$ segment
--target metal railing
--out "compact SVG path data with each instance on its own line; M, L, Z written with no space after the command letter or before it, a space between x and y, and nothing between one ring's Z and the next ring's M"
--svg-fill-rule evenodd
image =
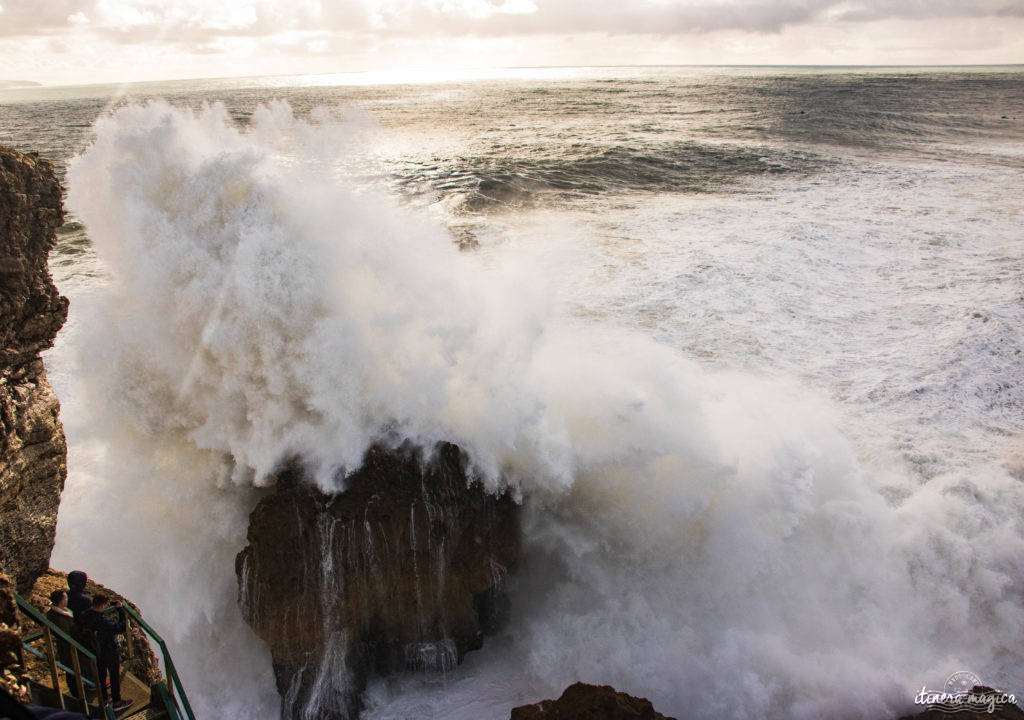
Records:
M73 676L78 690L75 705L80 701L82 712L89 717L91 709L86 698L85 687L94 688L99 675L95 654L65 633L36 608L18 594L13 594L20 609L40 627L42 631L23 638L23 647L38 657L47 661L54 689L61 709L66 709L63 695L60 690L58 668L70 674L68 680ZM141 617L133 608L127 605L121 605L127 617L159 646L169 684L161 679L153 687L171 720L196 720L165 641ZM54 637L68 644L72 651L72 668L58 661ZM32 642L44 638L46 642L46 652L42 652L31 646ZM107 720L117 720L112 708L109 704L102 707ZM131 634L126 632L128 657L135 656ZM86 663L85 667L93 672L90 680L82 671L82 657ZM107 612L116 610L111 607Z
M14 593L15 600L20 610L42 629L40 633L23 638L23 647L47 662L60 709L66 709L64 695L60 690L58 668L69 674L67 680L74 678L77 693L73 705L80 705L83 714L89 716L91 712L86 695L86 687L96 688L96 680L99 676L95 654L65 633L30 603L18 594ZM67 643L72 659L72 668L58 661L56 636L57 641ZM41 652L32 647L30 643L44 637L47 653ZM108 720L116 720L112 708L106 707ZM83 670L83 659L86 670L91 670L91 677L87 677Z
M196 720L183 686L165 642L159 634L149 626L135 610L126 604L123 608L132 621L156 643L160 649L168 682L160 681L157 686L165 702L166 710L173 720L179 720L184 717L190 720Z

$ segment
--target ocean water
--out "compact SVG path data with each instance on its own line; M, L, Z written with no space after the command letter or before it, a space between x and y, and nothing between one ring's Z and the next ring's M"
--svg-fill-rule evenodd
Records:
M462 444L493 488L512 485L524 496L524 560L510 581L513 609L510 625L451 673L374 679L367 691L367 718L506 718L512 706L553 696L578 679L649 697L661 713L690 718L886 718L908 713L920 688L939 689L958 670L1020 695L1024 656L1024 79L1019 68L899 69L601 68L508 72L449 81L341 76L182 82L142 86L0 91L0 141L53 158L66 182L70 215L50 264L72 314L47 361L71 445L54 565L80 568L134 598L168 639L195 705L209 717L278 717L269 656L237 616L234 556L244 546L247 516L281 459L299 455L321 487L338 490L368 444L385 432Z

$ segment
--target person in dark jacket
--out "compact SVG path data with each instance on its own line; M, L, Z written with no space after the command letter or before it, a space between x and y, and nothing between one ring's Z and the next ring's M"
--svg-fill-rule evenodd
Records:
M51 604L46 614L47 618L65 634L75 639L78 633L73 618L73 614L68 608L68 595L66 591L57 589L50 594ZM67 641L57 636L55 642L59 661L69 669L65 671L67 684L70 694L74 697L78 697L78 685L73 670L73 649Z
M88 611L92 604L90 596L85 593L86 583L88 579L86 573L82 571L76 570L70 572L67 577L68 587L68 607L71 611L73 615L75 623L81 628L83 627L83 617L86 611Z
M132 704L132 700L122 700L120 690L120 659L117 635L126 632L126 620L124 611L119 601L114 603L117 613L116 621L103 613L110 605L110 600L105 595L97 594L92 599L92 605L84 620L85 625L93 631L97 648L98 684L104 704L110 701L115 712L120 712ZM109 674L109 698L106 689L106 679Z
M85 591L88 578L86 572L75 570L67 574L68 590L68 609L72 612L76 631L72 637L90 651L95 653L95 643L92 630L85 626L85 617L92 605L92 599ZM85 667L82 666L83 678L91 682L95 682L91 663L87 663Z

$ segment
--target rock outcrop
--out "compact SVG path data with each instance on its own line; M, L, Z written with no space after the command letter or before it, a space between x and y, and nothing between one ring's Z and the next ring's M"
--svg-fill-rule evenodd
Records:
M40 353L51 346L56 334L66 319L68 304L54 286L47 265L48 254L56 241L55 232L62 222L61 189L50 161L0 147L0 518L0 571L8 572L19 592L28 591L37 577L47 570L54 539L59 500L66 475L66 443L58 415L59 403L48 382Z
M637 698L615 690L609 686L598 686L577 682L567 688L558 700L546 700L539 703L517 707L512 710L510 720L674 720L655 711L651 702L644 698Z
M21 631L20 618L13 593L14 591L13 583L7 575L0 573L0 686L19 701L26 702L29 698L29 677L21 662Z
M466 652L480 647L484 636L499 623L503 605L502 580L519 555L519 507L507 493L499 498L487 493L479 482L470 483L463 454L455 445L437 444L431 457L408 445L396 450L374 447L366 455L362 468L348 478L345 492L332 496L323 495L301 480L298 469L281 473L274 491L261 501L251 515L247 547L238 555L236 567L240 584L240 604L249 623L270 646L285 718L352 718L359 712L359 697L369 674L403 669L444 670L454 666Z

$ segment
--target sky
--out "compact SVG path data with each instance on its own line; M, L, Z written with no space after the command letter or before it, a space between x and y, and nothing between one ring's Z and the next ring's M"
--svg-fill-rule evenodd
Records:
M441 73L477 68L585 65L908 65L1011 64L1024 62L1024 0L0 0L0 80L69 85L190 78L417 70Z

